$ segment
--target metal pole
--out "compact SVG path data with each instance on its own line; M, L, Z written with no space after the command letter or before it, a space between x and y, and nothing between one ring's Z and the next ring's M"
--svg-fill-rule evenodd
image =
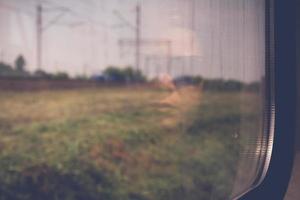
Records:
M191 29L190 48L191 52L190 59L190 64L191 72L189 72L193 75L195 75L194 68L194 47L195 43L194 39L195 33L195 7L196 5L195 0L191 0Z
M145 73L148 78L150 75L150 71L149 67L150 61L150 57L146 57L145 66Z
M2 48L0 48L0 62L3 62L4 60L4 52Z
M136 69L139 70L140 70L140 50L141 36L141 32L140 28L141 24L141 8L139 4L139 2L136 7Z
M167 58L168 56L167 60L168 58L167 71L169 72L166 72L170 75L171 75L172 65L172 48L171 43L172 45L171 41L167 41Z
M43 13L42 5L39 4L37 7L37 19L36 23L38 24L36 24L37 30L37 53L36 51L37 57L37 68L40 69L41 69L42 65L42 22L43 24L42 19L42 11Z

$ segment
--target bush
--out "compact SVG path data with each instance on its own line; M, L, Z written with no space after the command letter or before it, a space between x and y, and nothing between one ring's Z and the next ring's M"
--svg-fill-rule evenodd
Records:
M38 78L47 79L51 79L52 78L52 74L49 73L43 70L39 69L37 70L33 73L33 74L34 77Z
M25 71L24 67L22 68L17 68L15 69L10 65L6 63L0 62L0 77L7 77L11 78L28 77L29 75L30 74L26 71Z
M34 72L34 77L44 79L61 80L66 80L70 79L69 75L65 72L59 72L55 74L50 73L40 69L39 69Z
M182 76L180 77L179 77L174 80L175 82L175 84L184 85L198 85L202 83L203 82L203 78L200 76Z
M145 82L146 80L146 79L139 70L135 70L130 67L129 67L122 69L115 67L108 67L103 73L104 76L107 81L112 82L120 83L131 82Z
M9 65L5 63L1 62L0 65L0 76L10 76L14 74L14 69Z
M233 80L226 80L228 81L221 79L214 79L208 80L207 78L204 82L203 87L204 90L211 91L241 91L245 85L241 81Z
M123 199L118 197L119 189L113 179L105 175L106 173L92 166L89 166L85 163L80 163L80 170L64 172L46 164L40 164L25 168L18 172L7 172L12 178L3 177L3 172L0 182L0 199L5 200L52 200L57 199L76 200L80 200L84 199L89 200L96 200L103 199L108 200Z
M55 74L52 76L53 79L58 80L68 80L69 79L69 75L67 73L63 72L59 72Z

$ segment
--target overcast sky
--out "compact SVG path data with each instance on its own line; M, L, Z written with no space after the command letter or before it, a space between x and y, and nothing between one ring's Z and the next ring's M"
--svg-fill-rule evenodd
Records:
M73 75L85 73L89 75L99 73L109 65L116 65L122 67L135 64L135 50L134 41L135 37L136 7L138 1L141 6L141 41L170 41L172 54L172 68L170 73L174 76L184 73L189 74L197 74L207 77L219 77L241 79L248 81L258 80L263 74L264 68L264 1L260 0L129 0L10 0L0 0L0 56L1 61L12 63L18 54L23 54L26 58L29 70L33 71L37 68L36 55L36 5L40 2L43 7L43 23L45 27L60 15L60 19L43 31L42 68L50 72L66 71ZM144 72L151 76L161 73L168 72L166 68L170 54L166 45L144 44L141 47L141 67ZM119 45L121 39L133 40L133 45ZM192 8L195 8L195 17L194 26L192 26Z

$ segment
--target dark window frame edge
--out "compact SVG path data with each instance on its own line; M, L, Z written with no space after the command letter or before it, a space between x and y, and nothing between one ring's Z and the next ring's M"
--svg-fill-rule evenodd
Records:
M269 109L275 111L274 115L275 119L274 126L274 140L269 136L268 144L269 148L273 147L269 165L268 164L268 154L267 154L265 167L261 175L258 180L250 190L240 197L235 199L242 200L256 200L265 199L280 200L284 199L285 194L287 190L291 175L293 166L293 161L295 149L296 117L297 104L296 99L297 66L296 59L296 5L297 0L266 0L266 44L267 42L266 51L266 71L270 70L266 76L270 76L269 80L266 79L267 88L272 94L265 94L271 98ZM268 123L270 135L272 130L272 119L270 114L270 119ZM274 95L274 106L272 106L272 95Z

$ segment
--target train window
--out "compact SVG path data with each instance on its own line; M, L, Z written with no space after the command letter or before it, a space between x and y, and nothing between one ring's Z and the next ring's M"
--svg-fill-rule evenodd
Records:
M266 23L266 8L264 0L141 0L26 0L0 0L0 186L0 199L6 200L57 199L80 200L85 199L138 200L219 200L239 197L260 183L268 166L272 134L271 97L269 93L268 54L266 35L268 28Z

